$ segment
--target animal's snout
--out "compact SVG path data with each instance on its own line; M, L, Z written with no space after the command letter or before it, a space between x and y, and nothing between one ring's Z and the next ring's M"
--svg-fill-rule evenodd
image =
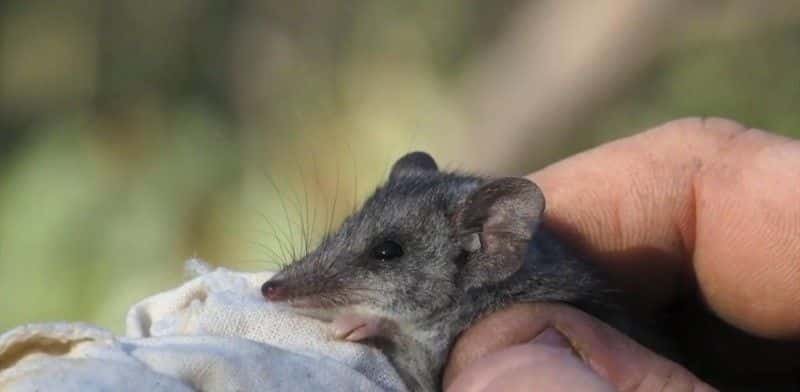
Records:
M287 299L286 288L282 281L278 280L274 281L271 280L264 283L261 288L262 295L269 301L282 301Z

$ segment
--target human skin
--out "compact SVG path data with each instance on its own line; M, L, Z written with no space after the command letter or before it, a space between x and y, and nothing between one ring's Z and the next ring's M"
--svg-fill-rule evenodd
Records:
M544 223L586 256L605 267L615 281L634 294L642 311L655 311L689 292L697 293L699 320L710 314L757 338L743 338L719 328L719 324L699 322L689 330L709 359L728 369L743 369L756 377L800 371L800 164L800 141L755 129L721 118L689 118L673 121L650 130L594 148L554 164L528 176L542 188L548 201ZM562 304L518 305L486 317L458 338L443 376L447 391L512 390L611 390L636 391L661 390L714 390L686 369L644 348L593 317Z

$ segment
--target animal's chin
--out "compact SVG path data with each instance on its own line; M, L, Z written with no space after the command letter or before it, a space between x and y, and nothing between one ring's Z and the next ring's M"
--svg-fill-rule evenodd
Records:
M330 321L340 313L354 304L340 304L334 305L321 301L316 300L312 297L300 297L289 299L282 303L294 313L325 321Z
M287 301L287 305L292 308L298 309L323 308L328 308L319 301L315 301L314 299L306 297L302 297L300 298L292 298Z
M326 322L332 321L336 316L337 312L332 309L321 308L307 307L303 308L299 307L290 307L291 311L296 314L308 317Z

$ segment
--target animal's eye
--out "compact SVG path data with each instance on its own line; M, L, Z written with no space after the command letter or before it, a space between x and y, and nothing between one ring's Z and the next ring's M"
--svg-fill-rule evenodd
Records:
M403 256L403 249L398 243L391 240L386 240L374 247L372 251L372 255L375 259L384 261L394 259Z

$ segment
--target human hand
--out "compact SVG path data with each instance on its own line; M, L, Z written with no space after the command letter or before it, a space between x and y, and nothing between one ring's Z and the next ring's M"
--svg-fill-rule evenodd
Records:
M688 352L746 377L767 379L800 370L800 202L800 142L721 119L683 119L590 150L554 164L529 176L542 188L547 198L546 225L593 261L602 264L622 287L637 296L643 311L657 311L696 292L704 305L690 305L685 329ZM445 372L444 385L451 391L509 390L612 390L709 390L713 389L681 366L655 354L593 317L562 304L518 305L485 318L464 333L456 343ZM720 319L753 336L746 336L716 320Z

